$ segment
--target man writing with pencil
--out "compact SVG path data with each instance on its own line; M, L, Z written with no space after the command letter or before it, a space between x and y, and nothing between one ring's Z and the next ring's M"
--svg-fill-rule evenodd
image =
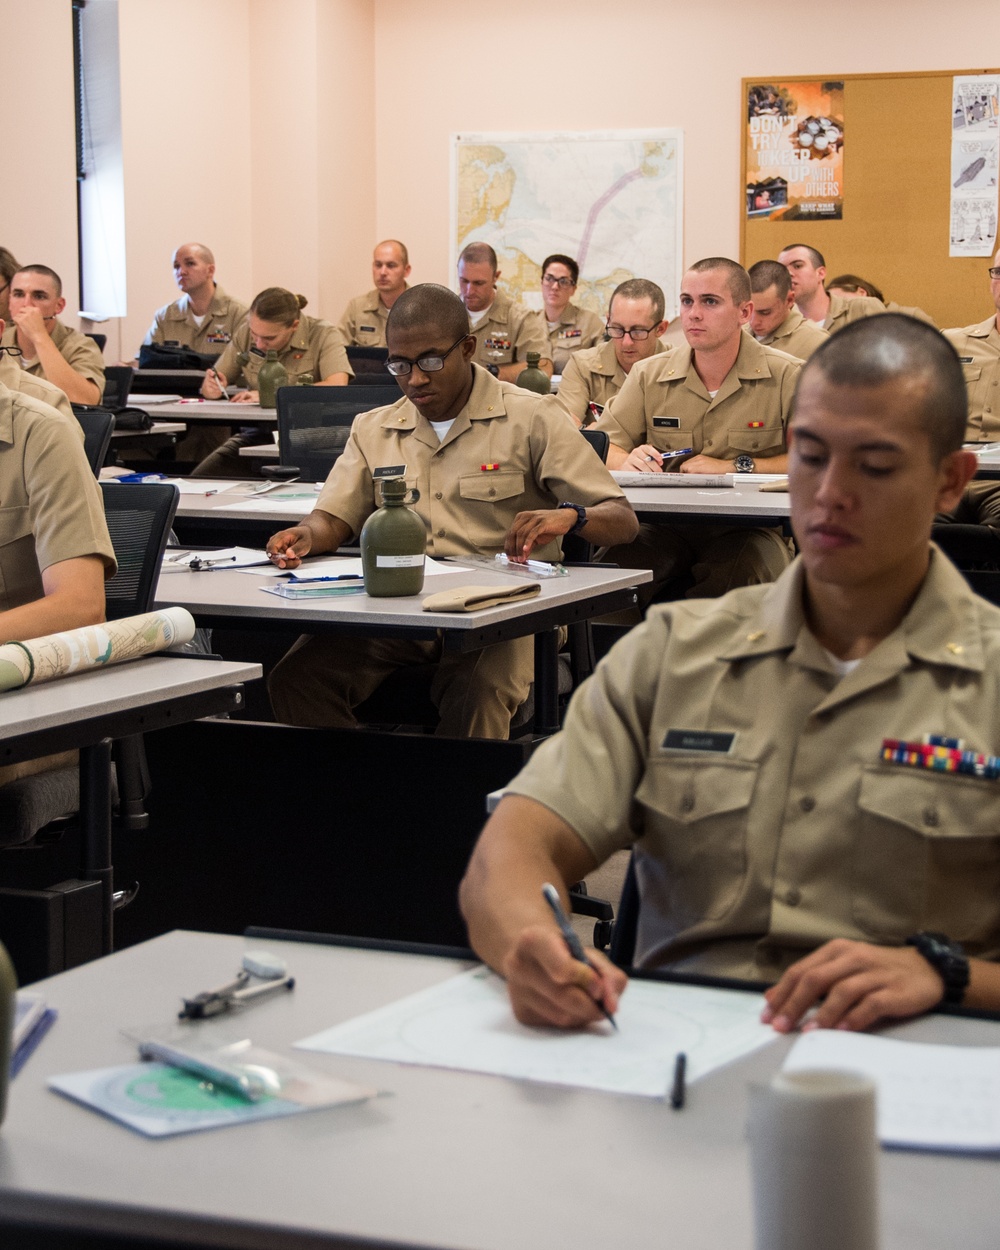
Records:
M802 370L788 432L792 525L802 555L773 585L741 588L719 600L678 602L658 608L612 651L574 698L562 733L544 743L513 782L480 838L460 893L472 943L483 958L507 978L514 1011L522 1021L578 1028L615 1011L627 977L594 950L586 953L593 967L571 957L541 895L541 885L578 881L617 849L633 846L640 901L635 964L772 983L763 1017L781 1033L797 1028L815 1007L814 1027L868 1028L881 1019L917 1015L944 1001L1000 1009L1000 701L1000 610L978 598L928 538L936 511L954 508L976 464L962 449L966 396L958 357L940 334L921 322L891 314L850 325L818 350Z

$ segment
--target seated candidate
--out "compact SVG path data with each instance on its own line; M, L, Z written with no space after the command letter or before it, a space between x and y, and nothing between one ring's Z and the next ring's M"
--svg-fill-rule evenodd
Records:
M304 556L334 551L358 533L376 507L375 481L389 469L420 491L414 510L426 524L429 556L505 553L513 559L560 559L560 538L572 530L598 546L627 542L638 530L635 516L620 490L554 400L497 380L473 361L478 347L461 300L445 287L423 283L404 293L391 309L387 327L389 366L404 395L396 404L359 415L353 423L346 449L333 467L313 511L302 524L279 532L268 542L268 552L278 567L295 568ZM438 666L430 693L440 713L440 735L507 738L511 716L526 698L534 671L532 637L517 638L463 654L443 650L441 642L375 638L306 636L275 666L268 686L277 719L297 725L349 727L357 725L353 712L396 668L433 661Z
M903 761L884 740L912 741L917 761L928 737L959 740L971 753L1000 754L1000 610L977 597L929 539L934 513L953 509L976 464L961 447L965 418L961 369L946 341L925 323L891 314L851 325L822 346L802 369L789 434L790 513L801 555L774 585L736 590L720 601L665 604L615 647L573 699L563 732L543 743L514 781L482 834L460 893L473 947L506 978L516 1013L524 1021L576 1027L601 1019L598 1001L614 1011L626 977L593 950L594 974L569 956L539 891L544 881L564 889L617 849L634 845L640 900L636 965L772 982L763 1018L781 1033L793 1030L814 1007L816 1026L865 1029L881 1019L917 1015L944 1001L1000 1010L1000 779L966 764L951 772Z
M787 465L785 429L800 363L785 353L761 345L742 329L750 322L753 308L748 272L730 259L715 257L699 261L682 277L680 318L687 344L633 366L620 392L610 402L594 428L609 433L608 468L649 474L664 471L716 474L765 472L784 473ZM674 578L692 578L693 584L684 591L690 597L714 597L738 586L775 580L791 559L779 528L736 529L730 525L691 522L665 525L643 524L635 544L607 553L610 562L653 570L653 582L637 589L643 607Z
M808 245L792 244L780 251L778 259L788 270L797 307L806 320L820 326L831 334L855 320L885 312L885 307L880 300L866 297L849 300L835 294L828 294L824 286L826 271L824 256L816 249Z
M0 382L9 389L32 397L54 408L70 421L83 438L83 431L77 419L69 400L63 391L40 376L29 373L20 367L17 357L17 349L13 347L0 347ZM0 317L0 340L2 338L6 323Z
M376 246L373 254L372 275L375 285L373 290L350 301L337 327L346 345L381 347L386 346L385 327L389 311L408 285L406 280L411 270L406 247L397 240L387 240Z
M579 281L579 266L572 257L555 253L543 261L541 283L543 305L543 314L546 320L550 347L548 351L555 373L562 374L568 362L576 352L603 342L604 328L599 316L570 302Z
M827 294L836 295L848 300L863 298L873 298L882 302L887 311L908 315L936 326L934 319L920 308L900 305L894 301L888 300L880 289L867 280L853 274L841 274L826 282Z
M215 281L216 264L212 251L201 243L186 243L178 247L172 258L174 279L182 294L180 298L158 309L143 341L144 345L173 342L207 355L220 355L231 340L235 331L245 318L248 309L241 302L229 296Z
M610 399L618 393L634 365L666 349L660 339L667 326L664 316L665 300L660 286L643 279L632 279L620 284L612 294L605 330L610 340L573 354L563 372L557 399L579 425L590 424L599 416Z
M961 328L945 329L943 333L956 350L962 364L967 390L967 426L965 438L967 442L991 442L1000 438L1000 251L996 252L992 266L987 270L990 295L996 311L984 321Z
M105 376L102 354L95 341L59 321L58 316L65 307L60 276L48 266L30 265L19 270L13 277L9 294L11 322L0 339L0 347L15 347L20 353L22 368L47 380L63 390L72 403L98 405L103 394Z
M795 305L795 299L788 270L777 261L762 260L750 267L749 272L753 302L753 312L749 326L757 341L803 360L807 359L829 336L821 327L806 321Z
M233 404L258 403L257 376L269 350L276 351L278 359L287 371L290 384L305 376L319 386L346 386L353 373L337 330L330 322L300 314L307 302L306 297L273 286L258 294L251 305L246 321L238 328L213 369L207 371L200 393L208 399L224 399L224 388L231 383L245 386L232 399ZM247 476L246 462L239 457L239 447L271 442L273 429L247 426L224 443L195 468L193 476Z
M0 319L5 321L9 320L9 296L11 281L14 275L21 267L11 252L5 247L0 246Z
M475 361L485 367L494 367L500 380L514 382L526 366L528 351L539 352L539 367L551 377L553 371L548 336L540 314L512 300L496 288L500 274L495 250L487 244L473 242L463 249L458 261L458 282L460 296L468 312L471 330L477 341Z

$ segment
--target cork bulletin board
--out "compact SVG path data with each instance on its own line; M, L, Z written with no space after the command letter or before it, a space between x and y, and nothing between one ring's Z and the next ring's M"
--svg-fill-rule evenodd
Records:
M828 220L784 220L780 217L748 217L746 205L747 169L747 102L749 89L771 83L817 82L819 75L743 79L740 118L741 174L741 261L745 266L776 256L789 242L815 246L826 258L828 278L847 271L869 279L897 304L925 309L941 327L962 326L985 319L993 310L986 270L992 262L984 257L949 257L952 117L952 81L955 74L995 74L999 71L973 69L920 73L829 76L842 84L844 109L842 217Z

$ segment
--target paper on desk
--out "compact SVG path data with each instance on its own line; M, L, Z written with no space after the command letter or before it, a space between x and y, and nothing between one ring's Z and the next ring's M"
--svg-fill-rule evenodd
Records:
M183 398L180 394L154 393L148 394L142 394L132 393L130 397L131 401L131 405L142 408L148 405L154 405L177 403Z
M362 557L332 557L327 559L317 559L306 562L293 571L272 566L266 569L260 568L247 568L239 571L265 576L278 576L289 577L294 581L307 581L312 579L351 576L363 577ZM424 571L426 576L463 572L464 566L456 563L444 564L428 556L425 560Z
M235 481L222 479L218 480L174 477L166 479L169 484L173 484L177 486L181 495L202 495L223 493L232 489L240 483Z
M298 493L287 495L263 495L259 497L247 497L221 505L212 511L217 512L234 511L267 513L272 515L277 511L305 516L316 507L316 492Z
M822 1068L857 1070L876 1082L878 1135L882 1144L900 1147L967 1152L1000 1152L1000 1047L965 1047L920 1043L836 1030L818 1030L801 1035L785 1060L785 1071Z
M205 549L185 551L177 555L165 555L160 571L185 570L195 561L210 562L212 568L228 571L237 571L251 569L259 572L261 566L271 567L266 551L237 546L218 549Z
M689 1082L776 1039L772 1029L759 1023L764 998L752 993L632 979L617 1012L618 1032L605 1022L585 1030L567 1032L523 1026L514 1019L504 982L488 969L478 968L294 1044L302 1049L491 1074L547 1083L663 1098L671 1085L677 1052L686 1053Z
M691 488L702 487L730 487L734 486L733 475L668 472L645 473L628 471L612 471L611 475L620 486L637 487Z

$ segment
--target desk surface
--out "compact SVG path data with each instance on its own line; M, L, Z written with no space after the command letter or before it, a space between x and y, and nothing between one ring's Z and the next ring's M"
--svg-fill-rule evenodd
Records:
M253 494L254 488L261 486L261 480L203 479L192 478L189 485L197 487L197 492L180 494L177 516L181 519L202 519L211 518L216 521L254 521L260 523L273 523L276 529L289 524L296 524L315 506L321 484L294 482L258 495ZM243 509L236 507L239 503L247 503L247 507Z
M624 487L625 494L637 514L674 514L679 516L716 517L736 517L758 519L764 524L786 519L790 514L790 495L786 492L761 492L759 485L740 484L733 487L716 488L706 487Z
M144 409L155 419L168 420L180 420L193 423L203 422L242 425L277 425L277 414L275 409L263 409L257 404L232 403L221 401L193 400L188 402L178 402L149 405ZM142 408L141 395L135 395L133 405Z
M747 1081L769 1079L790 1045L785 1038L691 1086L685 1110L674 1113L666 1102L530 1084L473 1074L290 1051L292 1042L444 979L468 965L424 956L269 942L298 979L294 992L259 1003L241 1019L242 1032L223 1019L197 1025L200 1035L243 1036L332 1073L378 1086L386 1095L367 1104L152 1142L46 1090L48 1076L135 1061L134 1048L118 1033L121 1025L169 1021L182 996L231 978L248 943L239 937L174 933L43 982L40 988L60 1018L12 1085L8 1117L0 1136L0 1218L71 1224L101 1233L132 1232L215 1246L267 1248L390 1246L462 1247L466 1250L557 1250L627 1245L633 1250L750 1250L753 1243L745 1124ZM1000 1160L882 1151L883 1250L995 1250L1000 1219ZM1000 1025L933 1016L892 1031L903 1037L971 1045L998 1044Z

